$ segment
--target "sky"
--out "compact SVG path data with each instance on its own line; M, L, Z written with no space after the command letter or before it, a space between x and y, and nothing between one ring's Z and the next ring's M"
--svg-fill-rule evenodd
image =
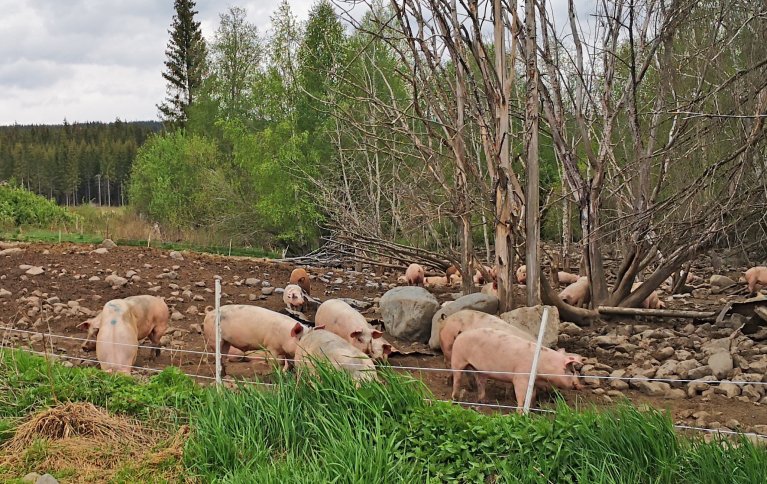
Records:
M166 84L162 77L168 33L174 12L172 0L0 0L0 125L18 124L58 124L63 122L112 121L118 118L124 121L158 120L157 106L166 96ZM220 14L233 5L245 8L250 21L263 33L270 29L270 17L281 0L262 0L227 2L212 0L197 0L196 6L205 38L211 40L218 25ZM306 19L313 0L289 0L293 13L302 21ZM554 7L556 18L565 13L566 9ZM576 4L587 5L595 0L576 0ZM565 4L566 0L550 0L551 4Z
M0 125L15 124L56 124L64 122L113 121L118 117L123 121L154 120L158 119L156 105L164 99L166 83L161 76L170 26L174 12L172 0L0 0ZM245 8L251 21L263 32L269 28L269 18L281 0L264 0L229 2L210 0L197 0L198 17L205 37L211 40L218 25L219 15L232 4ZM306 19L312 0L289 0L294 13L301 21Z

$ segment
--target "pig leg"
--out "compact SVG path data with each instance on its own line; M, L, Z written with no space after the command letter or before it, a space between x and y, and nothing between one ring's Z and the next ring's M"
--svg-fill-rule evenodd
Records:
M221 376L223 377L227 375L225 363L224 363L227 359L228 354L231 346L229 342L222 340L221 343Z
M486 390L487 376L480 373L475 373L475 379L478 395L478 402L482 403L486 403L487 399L486 398Z
M455 368L452 375L453 381L452 393L451 398L453 401L457 400L459 396L462 376L462 371L457 371Z
M152 343L154 347L150 351L153 355L153 357L159 357L161 352L160 345L160 340L162 336L156 326L149 335L149 338ZM162 333L166 332L163 329Z

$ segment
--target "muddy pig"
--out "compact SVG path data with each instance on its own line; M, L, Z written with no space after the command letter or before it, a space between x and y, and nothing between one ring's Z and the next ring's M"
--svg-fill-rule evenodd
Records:
M450 364L453 345L456 337L463 332L468 330L482 327L493 328L505 331L531 341L535 338L527 332L511 325L497 316L474 310L466 309L457 312L443 319L441 328L439 332L439 337L440 347L443 353L446 364Z
M288 316L261 307L245 305L225 305L221 308L221 354L226 355L232 346L244 352L263 349L267 351L272 358L284 359L283 370L287 370L290 366L290 360L294 357L298 341L306 331L305 327ZM203 326L204 334L208 348L215 350L215 311L211 311L206 314ZM225 375L225 368L222 360L222 368Z
M318 324L314 330L310 332L298 343L295 355L295 361L298 374L304 366L310 369L315 368L315 360L328 359L334 367L348 372L356 382L376 379L376 371L374 363L370 357L333 332L328 331Z
M563 290L559 294L560 299L567 304L577 307L582 307L590 301L589 283L588 278L584 276L579 278L576 282L569 285Z
M767 287L767 267L763 266L756 266L758 267L753 267L747 270L744 275L745 279L748 284L749 293L752 294L756 293L757 285L761 285L763 287Z
M148 337L155 346L154 355L159 355L159 343L161 338L167 330L169 318L169 308L162 298L150 295L139 295L122 298L130 304L135 316L138 342ZM76 328L87 330L87 339L80 347L85 351L93 351L96 347L96 340L101 324L101 312L95 316L77 325Z
M315 325L324 326L326 330L335 333L367 355L374 355L372 340L381 338L383 333L373 328L361 314L344 301L337 299L330 299L320 304L315 317Z
M408 267L405 273L405 278L408 285L424 286L424 276L425 272L423 267L419 264L413 263L408 266Z
M290 284L285 287L283 294L283 300L287 307L287 308L292 309L298 311L303 311L304 309L305 302L303 293L303 289L299 286L295 284Z
M480 403L486 399L485 385L488 378L513 383L518 407L522 407L526 395L535 348L535 343L501 330L490 328L476 328L462 333L455 339L451 360L451 367L453 371L453 382L452 399L456 400L459 396L463 371L468 368L473 368ZM553 387L564 389L581 389L577 372L583 365L582 359L579 355L565 353L564 350L556 351L545 347L541 349L531 403L535 403L537 390ZM522 409L517 410L520 414Z
M292 284L297 285L302 288L307 295L311 295L310 288L310 279L309 275L305 269L301 268L297 268L292 271L290 276L289 283Z

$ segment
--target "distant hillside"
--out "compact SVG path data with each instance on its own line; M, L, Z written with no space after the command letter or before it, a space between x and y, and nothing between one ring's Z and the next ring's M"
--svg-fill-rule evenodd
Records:
M161 131L162 123L154 121L123 122L118 120L110 123L95 122L54 125L22 125L0 126L0 181L14 179L32 191L56 200L59 204L77 204L92 201L104 204L120 205L124 199L123 189L137 150L151 134Z

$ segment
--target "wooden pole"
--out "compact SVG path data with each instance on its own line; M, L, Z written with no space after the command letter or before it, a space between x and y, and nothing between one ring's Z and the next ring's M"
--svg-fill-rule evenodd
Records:
M610 315L637 316L650 316L670 318L691 318L703 320L715 320L717 313L714 311L710 312L687 310L653 309L645 308L633 308L621 307L599 306L597 311L601 314Z

